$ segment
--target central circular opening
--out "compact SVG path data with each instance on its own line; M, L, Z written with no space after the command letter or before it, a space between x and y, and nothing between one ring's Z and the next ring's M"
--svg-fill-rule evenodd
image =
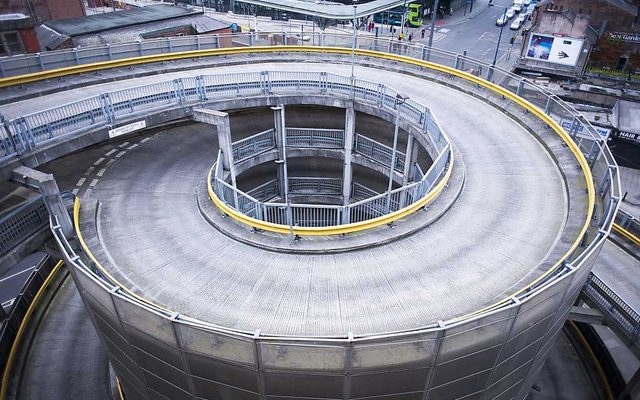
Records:
M222 113L210 110L194 110L195 119L216 126L220 149L209 177L209 193L215 204L227 214L257 228L276 231L285 227L302 235L310 233L303 228L314 228L313 234L332 233L322 229L368 224L372 222L388 223L413 211L412 206L419 208L435 197L432 192L445 177L451 160L451 146L435 118L427 108L384 88L375 105L354 101L343 102L342 106L315 104L278 104L272 107L258 107Z

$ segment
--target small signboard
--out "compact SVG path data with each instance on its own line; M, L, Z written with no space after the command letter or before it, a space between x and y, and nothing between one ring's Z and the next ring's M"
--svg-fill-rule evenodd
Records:
M640 144L640 134L631 132L623 131L615 131L614 136L621 139L628 141L633 143Z
M575 66L581 53L583 44L583 40L566 37L557 37L535 33L531 33L525 57L531 59L571 66Z
M109 137L112 138L132 132L145 128L146 128L146 120L142 120L133 123L122 126L109 130Z
M596 131L602 138L606 140L610 135L612 130L610 128L606 128L598 126L593 126ZM572 124L573 123L571 120L561 119L559 122L562 128L564 128L567 132L571 132ZM582 136L584 128L582 124L576 124L575 128L575 132L578 136ZM585 136L586 139L591 136Z

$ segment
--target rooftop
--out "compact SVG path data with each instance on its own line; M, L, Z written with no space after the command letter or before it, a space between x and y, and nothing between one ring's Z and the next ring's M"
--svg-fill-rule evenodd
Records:
M155 6L141 7L123 11L86 16L52 21L48 21L44 23L47 27L61 34L71 37L111 30L131 26L188 16L194 16L201 15L203 11L196 11L188 9L184 7L171 5L153 5Z

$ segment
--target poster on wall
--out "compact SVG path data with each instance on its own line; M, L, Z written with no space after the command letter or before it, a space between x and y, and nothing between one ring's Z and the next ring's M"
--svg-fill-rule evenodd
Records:
M563 37L555 37L536 33L532 33L530 37L526 53L527 58L565 65L575 66L581 53L583 43L583 39L578 39Z

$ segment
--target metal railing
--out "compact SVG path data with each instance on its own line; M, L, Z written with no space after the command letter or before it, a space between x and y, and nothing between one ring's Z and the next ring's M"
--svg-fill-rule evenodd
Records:
M21 206L11 211L0 218L0 256L4 255L20 243L44 227L45 227L48 221L48 212L42 196L38 196L31 199Z
M591 273L586 285L583 289L583 293L601 309L617 327L626 335L630 342L636 346L640 347L640 314L628 304L596 275Z
M258 354L269 345L285 355L288 349L344 349L340 360L346 371L350 371L354 364L352 354L356 346L384 348L376 353L378 359L403 344L401 351L412 355L406 363L417 365L412 356L429 344L433 349L427 351L431 364L421 361L420 365L428 365L433 372L445 367L450 371L450 362L438 364L438 356L446 349L458 348L462 339L474 338L465 342L471 347L465 347L466 355L473 349L476 355L490 346L513 350L521 358L509 358L500 350L496 359L488 362L487 367L494 366L489 383L493 382L499 390L528 390L534 371L544 360L578 292L582 288L597 252L608 234L620 199L620 190L617 169L609 150L586 120L577 112L552 95L523 79L512 77L509 73L485 64L470 65L469 60L422 47L389 42L389 51L399 52L424 60L428 50L432 59L443 65L453 65L458 69L481 68L485 71L492 69L491 78L503 83L510 90L525 97L533 104L557 120L568 117L581 126L589 137L580 143L580 149L587 158L593 175L600 207L596 208L593 234L587 240L586 236L578 238L583 244L557 260L553 267L520 290L489 306L463 316L441 321L429 321L406 331L375 333L344 332L322 337L298 336L282 336L259 330L250 331L216 325L214 321L199 320L165 308L135 294L111 276L102 266L86 261L89 249L78 230L82 250L68 242L53 217L51 227L70 267L76 271L84 290L91 291L105 304L113 308L124 303L136 309L135 318L128 318L127 323L134 324L140 331L150 326L155 328L144 334L158 338L168 337L177 347L190 345L191 339L176 333L184 330L197 331L203 348L210 350L208 343L233 342L233 349L240 348L248 354ZM271 220L286 221L285 209L281 206L264 208ZM375 100L375 92L354 88L360 99ZM527 109L546 122L546 116L525 102L521 102ZM260 374L263 367L257 359L248 364ZM219 162L212 172L213 177L219 176L222 167ZM379 209L382 204L371 203L369 214ZM243 362L234 350L234 358L222 358L234 362ZM462 358L458 365L462 368L469 364L468 359ZM227 184L219 179L212 183L218 187ZM495 325L498 320L510 321L508 325ZM435 64L426 66L427 70L441 68ZM214 352L213 358L221 358L223 352ZM460 75L472 82L473 76ZM329 219L336 215L329 214L321 219ZM80 208L77 202L76 223ZM492 88L497 93L504 89ZM163 338L154 342L165 343ZM257 214L262 208L255 208ZM296 365L301 363L297 357Z
M575 271L583 267L589 268L592 255L607 236L621 197L617 166L606 144L587 120L575 109L544 88L527 79L487 63L462 55L417 44L399 43L387 38L357 37L357 49L373 50L404 56L414 62L422 60L431 61L433 64L422 64L428 72L439 71L460 76L467 81L476 82L477 77L482 77L491 82L499 83L500 87L492 87L493 92L515 93L556 121L568 120L573 122L566 130L588 160L600 205L595 216L597 230L583 241L584 246L579 246L571 253L561 259L541 279L537 279L524 290L514 295L513 299L506 299L491 307L466 316L437 324L426 325L420 329L433 331L444 330L452 324L472 321L502 309L516 308L543 293L549 287L575 275ZM159 308L152 304L129 294L117 283L97 274L79 258L75 258L76 252L63 238L59 229L52 223L53 230L74 267L86 272L93 279L106 287L107 292L125 296L134 304L150 310L165 319L180 323L186 318ZM345 94L353 90L360 99L382 105L385 101L384 90L376 90L368 83L352 87L347 77L340 82L323 84L320 92ZM267 45L288 44L287 34L269 35L256 34L232 38L233 44ZM340 46L350 48L351 39L349 35L311 35L311 40L304 45ZM194 78L197 83L177 93L198 93L202 102L219 88L209 83L207 77ZM190 324L197 325L208 331L232 332L232 330L215 327L203 321L188 319ZM230 96L241 94L243 87L239 84L223 86ZM11 130L13 137L7 137L11 143L11 150L19 149L21 136L15 137L17 131ZM104 109L93 109L101 115L110 115L109 102L101 99ZM255 332L234 331L230 334L246 338L255 338ZM254 92L274 90L270 83L261 84ZM437 138L429 127L429 113L425 113L425 125L430 135ZM346 334L335 338L344 343L351 343ZM584 136L577 139L578 126ZM246 74L246 79L251 81L252 74ZM218 176L219 165L214 172L214 176ZM287 340L270 336L273 340ZM195 53L187 57L198 57ZM177 98L187 99L181 94ZM30 129L25 124L23 129Z
M297 128L293 127L286 127L287 142L287 146L290 147L315 148L333 148L340 149L344 147L344 130L336 129Z
M310 177L289 177L289 194L295 194L330 195L339 196L342 194L342 178Z
M45 256L30 273L19 293L13 302L7 318L1 322L0 331L0 365L7 366L12 348L23 320L36 295L40 290L51 273L55 266L53 261L50 256Z
M258 72L195 76L119 90L105 93L5 121L0 134L3 152L0 158L17 156L66 135L84 133L101 127L114 125L126 118L142 113L212 100L264 95L299 93L336 96L347 99L352 98L353 89L358 88L356 100L369 102L389 111L396 113L396 97L399 93L385 86L358 79L352 81L348 77L321 72L262 71ZM340 143L344 144L344 133L339 130L323 129L291 128L290 134L293 146L303 146L336 148ZM436 138L435 146L445 143L439 127L426 107L408 101L400 105L400 114L410 122L425 128L429 135ZM242 157L248 151L252 151L254 145L264 149L272 143L273 132L265 131L262 136L247 138L245 143L238 143L235 151Z
M367 157L385 166L391 165L393 153L393 148L392 148L360 134L355 134L355 142L354 151ZM396 150L394 170L395 170L401 173L404 171L405 161L405 153Z
M275 134L275 130L272 128L237 141L232 144L232 147L234 162L238 162L248 158L250 158L258 154L272 149L276 147Z

